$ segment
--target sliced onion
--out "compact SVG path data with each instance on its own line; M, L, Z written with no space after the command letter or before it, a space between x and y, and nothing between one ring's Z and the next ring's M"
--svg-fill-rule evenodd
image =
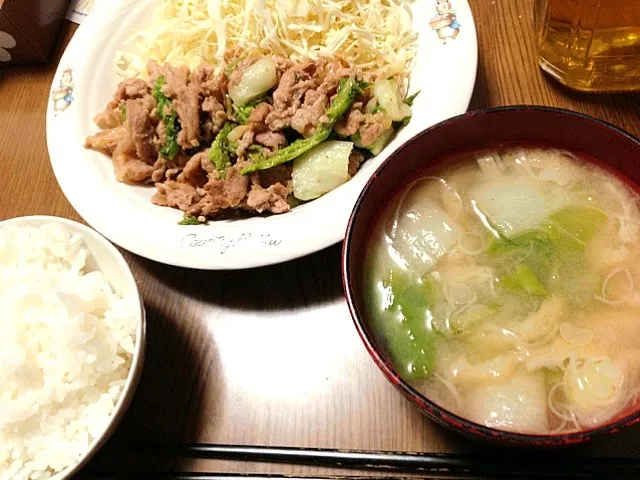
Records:
M237 141L243 136L245 132L249 130L251 128L247 125L239 125L230 131L228 135L228 140L232 142L236 142Z
M461 251L467 255L478 255L484 251L484 244L483 239L481 235L475 232L466 232L459 238L458 246ZM472 243L475 241L475 245Z
M482 284L485 280L487 284L492 295L497 298L497 294L495 290L495 281L496 277L493 271L490 267L479 267L476 274L473 276L478 280L475 284Z
M606 276L601 289L601 296L595 296L596 299L606 304L614 306L622 304L630 299L634 292L634 282L630 270L626 267L616 267ZM617 299L611 299L607 297L607 288L609 283L615 276L621 272L624 274L629 286L628 292Z
M474 293L471 298L468 302L462 305L452 313L450 317L447 320L447 325L449 329L451 329L450 325L452 320L477 302L477 297L475 293Z
M457 408L460 409L463 403L460 395L455 385L450 381L438 374L434 374L434 378L443 384L452 396L454 399Z
M516 158L515 163L522 167L525 172L528 176L532 178L537 179L536 175L533 171L530 164L526 159L523 151L522 153L522 161L520 158Z
M564 421L567 422L571 420L571 416L564 412L569 409L569 404L563 403L559 404L560 409L555 407L557 406L554 403L554 397L560 389L566 401L566 393L565 389L569 387L569 385L565 383L561 382L556 384L549 390L548 399L548 405L549 409L555 416Z
M538 177L542 181L550 181L555 183L561 186L566 186L569 182L571 177L570 172L566 169L561 167L555 166L550 166L542 169Z
M567 322L562 322L559 327L559 331L562 338L570 344L577 346L583 346L589 344L593 339L593 332L589 329L587 329L576 327Z
M608 420L621 410L632 396L624 397L620 388L604 403L599 399L593 399L588 390L576 382L576 376L574 376L576 365L575 359L572 358L565 374L565 380L555 385L550 389L548 397L548 405L550 412L563 422L554 432L571 431L567 427L568 423L574 424L574 429L578 430L583 426L595 426ZM571 403L556 401L555 397L559 391L562 391L566 401ZM582 396L576 396L576 387L580 387L579 394Z
M565 373L565 382L569 384L569 396L575 402L576 412L582 414L579 416L592 418L596 415L601 418L603 413L607 416L613 416L617 411L610 411L614 407L619 404L622 398L622 388L624 384L624 372L607 357L597 357L578 363L572 355L567 369ZM600 410L609 407L604 413Z
M469 287L469 286L464 283L460 282L454 285L449 291L449 295L453 304L460 305L464 305L470 302L473 297L473 293Z
M577 162L583 162L583 160L582 160L573 153L569 151L565 150L560 150L560 154L569 158Z
M483 156L477 157L477 162L482 172L487 175L495 175L500 173L506 169L498 152L492 152Z
M550 434L554 434L553 435L562 433L566 432L566 426L568 422L567 421L563 419L561 424L557 427L550 431Z

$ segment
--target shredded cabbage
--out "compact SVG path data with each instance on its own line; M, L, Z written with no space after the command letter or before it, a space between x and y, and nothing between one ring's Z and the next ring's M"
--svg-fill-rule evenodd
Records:
M135 76L144 71L147 61L151 59L159 63L182 64L194 69L202 62L218 63L227 51L239 51L243 53L277 54L298 61L309 58L315 59L319 56L341 56L361 70L365 74L375 72L381 75L399 75L407 78L417 47L417 33L413 30L410 0L162 0L154 12L151 24L147 29L134 33L117 54L115 65L118 74L125 77Z

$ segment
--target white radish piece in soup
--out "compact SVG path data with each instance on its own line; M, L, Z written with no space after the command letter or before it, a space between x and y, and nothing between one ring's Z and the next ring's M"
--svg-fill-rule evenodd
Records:
M416 188L407 194L400 206L401 210L392 220L389 230L389 236L392 246L398 253L404 267L421 275L434 266L437 260L456 244L461 232L459 227L435 202L425 195L425 190Z
M547 407L547 397L544 374L538 373L522 373L503 383L479 387L470 390L468 396L468 412L469 418L479 424L504 430L526 433L542 432L548 430Z

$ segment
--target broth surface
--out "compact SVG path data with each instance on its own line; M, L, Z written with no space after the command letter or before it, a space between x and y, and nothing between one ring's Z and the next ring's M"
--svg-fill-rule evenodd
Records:
M640 217L637 195L613 175L567 152L547 149L512 148L465 154L411 182L393 198L381 216L368 247L366 273L368 304L374 327L400 375L431 400L462 417L490 427L524 433L562 433L596 427L618 416L637 397L640 356L640 297L634 285L640 276Z

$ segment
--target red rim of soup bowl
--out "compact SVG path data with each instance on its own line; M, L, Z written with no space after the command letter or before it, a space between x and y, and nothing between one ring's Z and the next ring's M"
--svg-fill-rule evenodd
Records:
M595 428L561 434L525 434L494 429L468 420L449 411L426 398L401 378L385 355L368 323L364 301L366 294L363 284L361 268L371 230L386 203L383 199L393 197L398 190L407 185L413 175L455 153L504 144L540 145L564 149L592 160L614 173L637 191L640 184L640 157L640 140L608 123L576 112L548 107L528 106L511 106L471 112L446 120L423 131L401 146L373 174L358 198L348 224L342 254L342 272L344 293L356 328L370 355L389 381L415 406L433 420L455 431L475 438L512 445L538 447L565 446L584 442L599 436L613 434L624 428L640 421L640 405L636 402L605 424Z

